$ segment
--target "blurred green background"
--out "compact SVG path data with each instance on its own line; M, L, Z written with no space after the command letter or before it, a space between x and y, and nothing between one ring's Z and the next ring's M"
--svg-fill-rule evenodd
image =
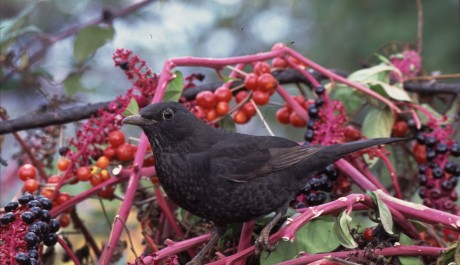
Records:
M130 49L146 60L155 72L159 72L166 59L180 56L221 57L242 55L269 50L274 43L283 42L323 66L352 72L376 60L373 56L376 52L387 54L400 51L404 45L415 45L417 36L417 10L416 1L338 0L323 1L317 0L294 0L278 1L274 0L154 1L142 8L125 16L115 19L112 24L114 35L88 59L78 62L74 56L75 34L51 44L42 44L42 36L56 37L72 28L102 16L104 10L114 12L139 2L126 0L104 1L81 0L77 1L55 0L48 1L2 0L0 4L1 69L0 74L0 105L6 109L11 118L33 113L41 106L47 105L54 96L60 98L58 106L64 108L72 105L110 100L131 87L121 70L113 66L112 53L118 48ZM425 74L437 71L446 74L460 72L460 22L459 1L453 0L435 1L423 0L423 65ZM8 133L4 140L1 156L9 162L11 168L1 166L1 178L12 174L15 164L11 157L19 148L12 135ZM275 134L300 140L304 130L274 125ZM17 186L0 187L0 204L4 204L16 194L21 185L18 180ZM256 134L267 134L259 120L254 119L249 125L237 127L241 131ZM217 80L212 70L183 68L184 76L193 72L207 73L205 83ZM41 59L30 65L31 55L44 47ZM267 107L266 112L269 118L273 116L277 108ZM5 31L15 23L21 24L12 33ZM88 42L101 37L87 35ZM74 72L79 77L69 86L69 80L75 77ZM18 57L21 51L26 51L25 55ZM101 230L101 234L107 235L107 231ZM117 205L112 209L114 215Z

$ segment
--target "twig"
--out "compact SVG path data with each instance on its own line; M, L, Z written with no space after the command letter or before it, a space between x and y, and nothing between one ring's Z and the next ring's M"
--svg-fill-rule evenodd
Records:
M79 217L75 210L73 210L70 214L70 216L74 224L75 228L79 229L83 235L86 241L88 242L92 249L94 253L99 258L101 253L93 237L89 231Z
M416 0L417 10L417 17L418 15L417 22L417 52L420 54L422 54L423 46L423 12L422 1L420 0Z

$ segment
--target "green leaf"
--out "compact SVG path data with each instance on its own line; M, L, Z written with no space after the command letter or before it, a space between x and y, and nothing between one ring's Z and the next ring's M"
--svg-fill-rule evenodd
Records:
M124 111L123 111L122 115L125 117L137 114L139 113L139 107L137 101L133 98L132 97L128 105Z
M333 251L338 248L340 244L335 237L333 229L335 222L334 218L331 216L321 216L304 225L302 228L297 231L294 242L288 241L280 241L279 245L275 251L270 254L267 258L262 258L269 254L267 253L261 255L260 264L274 264L295 258L299 252L305 252L313 254Z
M396 86L390 85L381 81L369 81L367 83L371 89L376 91L379 88L383 90L387 96L396 100L402 101L406 101L411 102L412 100L407 92L402 88Z
M72 96L76 94L77 92L86 90L85 89L85 88L81 82L82 73L78 73L74 74L70 74L63 83L65 91L66 91L67 95Z
M373 54L382 62L388 65L391 65L391 61L386 57L381 54L377 53Z
M372 191L368 191L367 194L372 197L373 201L377 205L379 214L380 220L383 226L383 227L388 234L392 235L393 233L392 228L393 230L393 222L391 213L388 207L381 199L376 192Z
M335 237L341 245L347 248L352 249L353 249L359 246L358 245L355 241L352 235L351 235L349 226L352 220L352 219L344 210L339 216L333 227Z
M338 100L344 103L347 113L348 114L354 113L357 110L366 102L366 99L362 96L359 95L355 89L347 86L341 85L337 85L337 87L334 92L333 95L333 99L334 99Z
M163 99L164 102L168 101L172 101L177 102L179 99L182 93L183 89L183 76L181 72L177 70L176 70L174 74L173 73L173 78L169 83L166 89Z
M458 241L454 243L453 243L446 248L440 255L437 260L437 265L439 265L460 264L460 245Z
M112 27L89 26L84 28L78 32L75 38L74 45L74 57L78 63L82 63L95 53L97 49L103 46L107 42L113 39L115 31Z
M222 76L222 79L224 83L226 83L232 81L237 81L242 79L239 78L233 78L226 76Z
M369 138L377 138L388 137L391 135L391 131L394 123L394 117L390 110L386 109L382 109L372 108L368 113L363 121L362 130L363 135Z
M390 65L388 65L383 63L369 68L359 70L355 72L354 72L348 76L348 79L352 81L365 84L369 82L370 81L381 81L387 83L388 83L389 79L389 74L394 71L398 72L398 69Z

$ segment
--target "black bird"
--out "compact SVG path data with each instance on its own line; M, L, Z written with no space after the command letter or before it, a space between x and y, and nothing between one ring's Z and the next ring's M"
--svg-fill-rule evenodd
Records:
M373 139L328 146L300 146L296 142L279 137L265 136L254 136L230 132L208 126L197 118L179 103L168 102L148 105L140 111L139 115L128 116L122 123L140 126L148 138L152 147L156 164L156 170L160 183L171 200L184 209L202 218L213 221L215 225L210 242L187 264L200 264L203 257L225 230L228 224L248 221L275 212L275 217L263 230L256 242L256 249L271 251L275 248L269 244L268 237L272 228L286 212L290 202L296 193L302 189L309 177L347 154L376 145L386 144L402 140L398 138Z

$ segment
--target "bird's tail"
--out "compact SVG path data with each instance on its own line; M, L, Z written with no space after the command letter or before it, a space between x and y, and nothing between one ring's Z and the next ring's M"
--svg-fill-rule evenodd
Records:
M334 145L326 147L322 152L324 152L332 156L330 158L337 160L346 155L354 152L374 146L386 144L407 140L406 138L377 138L373 139L370 139L358 141L350 142L342 144Z

